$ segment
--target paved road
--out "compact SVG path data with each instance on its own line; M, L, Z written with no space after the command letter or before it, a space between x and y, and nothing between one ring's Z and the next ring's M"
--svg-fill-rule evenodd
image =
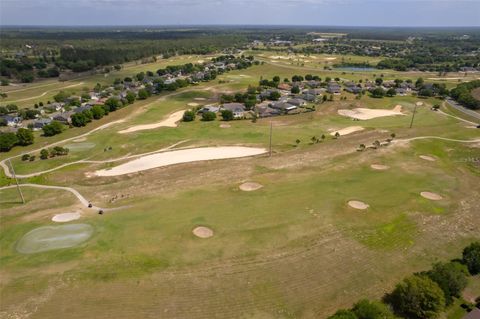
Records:
M468 109L462 106L455 101L449 98L447 98L446 101L449 105L457 110L474 118L479 120L479 124L480 122L480 113Z

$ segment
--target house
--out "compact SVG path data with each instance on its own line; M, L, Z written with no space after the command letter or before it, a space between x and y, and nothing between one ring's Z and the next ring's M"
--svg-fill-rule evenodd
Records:
M313 88L305 90L302 92L306 94L317 95L321 95L324 91L325 93L325 89L321 88Z
M217 113L220 109L220 107L211 105L207 105L205 106L196 113L200 113L199 114L206 112L212 112Z
M254 107L260 118L261 117L269 117L279 115L282 113L280 110L272 108L267 105L258 105Z
M22 118L18 116L4 115L2 117L6 123L8 125L6 126L14 127L18 125L22 122Z
M229 110L232 112L235 119L239 119L244 117L245 115L245 107L243 104L239 103L225 103L227 104L223 104L222 109Z
M308 103L306 101L300 98L293 98L295 99L290 99L286 102L288 103L295 106L300 107L304 106Z
M337 83L330 83L327 88L327 92L333 94L341 94L341 88L339 84Z
M33 122L33 130L39 130L43 128L46 125L50 124L52 121L51 119L47 118L42 118Z
M305 93L301 95L301 98L306 101L311 102L315 102L315 101L317 97L316 95L308 93Z
M292 90L291 89L291 85L288 83L281 83L278 85L278 89L288 91Z
M66 124L70 124L71 122L71 115L75 112L70 111L66 112L60 113L54 116L53 115L53 120Z
M290 104L286 102L274 102L269 105L272 108L286 113L293 110L297 109L297 106Z
M396 88L395 91L397 95L404 96L407 94L407 90L404 88L398 87L400 88Z
M260 93L260 97L264 99L266 99L270 97L271 93L276 92L278 92L278 90L274 89L267 89L265 90Z
M86 104L86 105L75 108L73 112L76 113L80 113L84 111L89 110L93 107L92 106L88 104Z
M202 81L205 77L205 73L203 72L197 72L193 74L191 78L192 78L193 81Z
M63 109L64 103L60 103L54 102L56 103L51 103L46 105L44 108L45 109L52 112L59 111Z
M480 319L480 309L476 307L474 307L473 310L472 310L464 316L463 315L462 319Z
M358 94L362 92L362 88L358 86L349 86L345 88L346 91L354 94Z

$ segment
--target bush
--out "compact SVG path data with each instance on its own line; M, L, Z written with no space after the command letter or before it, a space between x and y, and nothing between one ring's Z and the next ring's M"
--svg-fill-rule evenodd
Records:
M221 113L222 119L225 121L230 121L234 119L234 116L232 111L230 110L222 110Z
M392 312L387 305L377 301L371 301L364 299L358 302L353 306L352 310L358 319L394 319L395 315Z
M212 121L216 119L216 114L214 112L208 111L207 112L203 112L202 115L202 120L205 121Z
M182 120L185 122L189 122L194 121L196 116L194 111L192 110L187 110L186 112L185 110Z
M400 283L399 283L391 294L387 296L387 300L398 314L410 319L425 319L436 318L445 306L445 299L444 294L440 287L436 283L426 276L421 276L415 275L405 279Z
M43 148L40 152L40 158L43 160L48 159L49 154L48 150L44 149Z
M22 155L21 159L23 160L21 161L26 161L30 159L30 155L28 154L24 154L25 155Z
M16 134L16 135L18 139L18 144L24 146L28 145L33 144L34 140L34 136L32 131L28 129L23 128L19 128Z
M327 318L330 319L357 319L357 316L350 310L338 310L335 314Z
M105 109L100 105L96 105L92 107L91 110L90 110L93 117L93 118L97 120L102 118L105 114Z
M475 242L467 246L463 251L463 256L462 260L463 262L467 267L470 273L473 275L480 273L480 242Z
M71 116L72 124L72 125L76 127L81 127L86 125L87 121L87 120L86 116L82 113L76 113Z
M140 89L138 92L138 99L141 100L147 99L149 96L149 92L145 89Z

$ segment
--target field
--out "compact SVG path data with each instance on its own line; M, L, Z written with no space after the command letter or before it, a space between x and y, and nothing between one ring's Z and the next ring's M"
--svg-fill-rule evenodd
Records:
M224 74L214 81L135 103L85 127L72 129L52 138L37 136L36 144L0 154L0 161L10 157L17 174L24 175L20 182L72 187L105 213L85 207L72 193L62 190L21 187L27 202L22 205L16 188L0 188L0 274L1 292L0 317L39 318L323 318L363 297L379 298L403 277L428 268L432 262L458 257L464 245L480 238L480 220L477 213L480 207L479 170L480 138L472 124L445 114L449 107L434 98L420 100L412 96L377 99L365 96L359 100L346 93L332 101L319 104L314 112L264 119L231 121L228 127L221 127L222 121L178 123L178 127L166 127L120 134L122 130L141 124L156 123L176 111L188 109L190 103L206 104L216 101L219 94L243 90L260 79L310 73L347 79L374 78L372 72L347 74L323 70L323 65L296 65L281 61ZM178 149L211 146L243 146L269 149L270 126L272 130L272 153L243 158L183 163L115 177L100 177L92 173L128 162L135 156L168 148ZM59 226L50 219L58 213L80 212L81 218L65 225L86 224L93 226L93 236L74 247L29 254L18 253L18 242L27 232L42 226ZM338 114L338 109L392 109L401 104L403 115L356 121ZM17 156L25 152L38 155L38 150L53 142L71 148L70 155L42 161L24 162ZM61 89L59 82L26 86L26 91L9 93L9 99L26 99L51 89L42 99ZM392 133L396 135L388 146L357 151L360 144L367 145L390 138ZM329 133L353 126L362 126L363 130L335 138ZM211 238L198 238L191 232L200 225L214 231ZM161 67L158 65L123 68L121 75ZM238 189L243 182L257 182L262 188L248 192ZM414 78L418 75L385 71L385 78ZM354 199L370 205L366 210L354 209L347 204ZM440 194L443 199L435 201L421 197L420 192ZM89 86L101 80L98 75L80 80ZM413 128L409 128L415 104L420 101L424 104L416 110ZM15 183L2 172L0 182L6 186ZM429 108L435 103L442 103L441 112L434 112ZM372 169L371 164L387 165L385 170ZM431 156L435 161L424 160L420 156ZM187 57L177 63L201 58ZM327 136L317 144L311 137L321 138ZM103 129L89 132L108 123Z

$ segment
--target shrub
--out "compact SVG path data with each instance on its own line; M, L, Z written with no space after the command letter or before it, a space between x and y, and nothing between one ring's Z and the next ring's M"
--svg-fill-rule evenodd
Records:
M355 314L358 319L394 319L395 316L388 306L380 302L376 301L371 301L364 299L358 302L353 306L352 310Z
M327 318L330 319L357 319L357 317L353 311L349 310L338 310L335 314Z
M216 114L214 112L208 111L207 112L203 112L202 115L202 120L205 121L212 121L216 119Z
M19 128L16 134L16 135L18 139L18 144L24 146L28 145L33 144L34 140L34 136L32 131L28 129L23 128Z
M46 125L42 128L43 131L45 136L53 136L62 132L64 128L63 124L57 121L52 121L50 124Z
M182 118L184 122L189 122L194 121L196 116L194 111L192 110L188 110L184 112L183 118Z
M475 242L467 246L463 251L463 256L462 260L463 262L467 267L470 273L473 275L480 273L480 242Z
M468 272L467 267L459 263L455 262L451 262L447 263L440 263L434 264L432 270L424 273L427 276L432 280L437 283L444 293L447 306L453 302L453 297L460 297L462 290L466 288L468 282L467 279Z
M0 151L4 152L8 151L18 143L18 138L16 135L16 134L9 132L5 133L0 133Z
M49 154L48 150L44 149L43 148L40 152L40 158L43 160L48 159Z
M225 121L230 121L234 119L234 116L232 111L230 110L222 110L221 113L222 119Z

